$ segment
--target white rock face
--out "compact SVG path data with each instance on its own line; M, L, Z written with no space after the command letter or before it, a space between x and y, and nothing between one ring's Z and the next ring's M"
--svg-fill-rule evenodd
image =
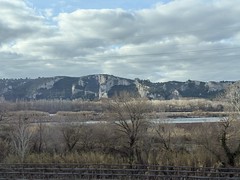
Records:
M84 86L84 82L81 78L78 82L78 85L83 86Z
M172 93L172 97L170 98L175 99L179 99L179 97L181 97L179 92L177 92L179 91L175 89Z
M49 90L50 89L51 89L56 82L62 79L63 78L57 77L59 78L54 78L51 80L50 80L47 82L43 84L42 84L35 89L32 94L28 96L28 98L37 99L35 98L43 93L41 93L37 92L37 90L41 89L41 88Z
M82 91L82 90L77 89L75 84L73 84L72 87L72 95L74 95Z
M207 86L209 89L209 91L219 91L224 89L224 85L222 84L211 81L210 81L208 82L207 82L205 86Z
M163 85L163 90L166 91L167 89L166 84Z
M199 81L194 81L195 85L198 86L202 83Z
M49 89L47 90L51 89L56 82L62 79L63 78L57 77L59 78L54 78L54 79L49 81L44 84L43 84L36 89L39 89L44 88L45 89Z
M119 78L112 76L108 76L100 74L96 77L99 83L99 98L108 98L107 92L108 94L108 92L113 86L118 85L126 85L124 86L130 85L130 82L127 80Z
M139 93L141 97L147 97L148 92L149 93L148 89L149 87L143 85L138 82L138 80L135 80L135 84L138 90L138 94Z

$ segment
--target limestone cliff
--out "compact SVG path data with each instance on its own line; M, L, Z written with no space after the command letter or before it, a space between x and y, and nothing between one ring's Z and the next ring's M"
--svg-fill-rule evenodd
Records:
M0 79L0 97L10 101L21 100L46 99L74 99L95 100L103 98L109 98L123 91L134 93L142 97L146 97L152 99L178 99L183 97L194 98L212 98L225 90L228 86L235 82L211 82L191 81L191 80L184 82L173 81L154 83L148 80L143 80L137 79L133 80L105 74L95 74L97 75L92 75L80 77L52 77L48 78L26 79Z

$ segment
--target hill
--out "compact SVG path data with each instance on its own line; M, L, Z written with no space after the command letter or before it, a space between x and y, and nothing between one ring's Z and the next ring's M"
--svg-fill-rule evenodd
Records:
M55 99L77 99L92 100L111 97L122 91L126 91L137 94L143 97L147 97L151 99L176 99L184 97L185 98L206 98L208 99L213 98L226 89L229 85L235 83L228 81L214 82L212 81L208 82L194 81L190 80L183 82L174 81L154 83L148 80L132 79L128 79L105 74L98 74L96 75L91 75L80 77L68 77L62 76L45 78L29 79L0 79L0 96L8 101L23 100Z

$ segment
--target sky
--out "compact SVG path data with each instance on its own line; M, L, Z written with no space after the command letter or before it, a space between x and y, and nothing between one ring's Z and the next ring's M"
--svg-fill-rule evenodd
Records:
M0 78L30 78L60 76L68 76L77 77L94 74L109 74L132 79L136 78L147 79L154 82L198 80L205 81L240 80L240 23L239 19L240 9L240 0L164 0L160 1L154 0L43 0L0 0Z

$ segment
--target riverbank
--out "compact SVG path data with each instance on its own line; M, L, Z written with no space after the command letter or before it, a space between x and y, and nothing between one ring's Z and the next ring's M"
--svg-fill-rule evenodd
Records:
M44 123L48 122L53 123L63 123L86 122L93 123L96 122L110 122L114 120L114 114L113 114L109 112L99 113L92 111L82 111L78 112L64 111L60 111L55 114L50 114L45 112L37 111L13 111L5 114L3 119L0 123L10 123L13 121L15 121L21 117L27 117L29 122L38 123ZM150 112L152 113L145 114L145 118L148 119L158 119L160 120L173 119L172 121L176 119L184 118L187 120L182 120L188 122L191 118L195 119L200 118L222 118L227 116L231 113L225 112L211 112L195 111L193 112Z
M193 118L210 117L225 117L229 115L230 114L232 113L226 112L212 112L198 111L194 111L192 112L164 112L156 113L155 115L160 118L160 117L177 118Z

